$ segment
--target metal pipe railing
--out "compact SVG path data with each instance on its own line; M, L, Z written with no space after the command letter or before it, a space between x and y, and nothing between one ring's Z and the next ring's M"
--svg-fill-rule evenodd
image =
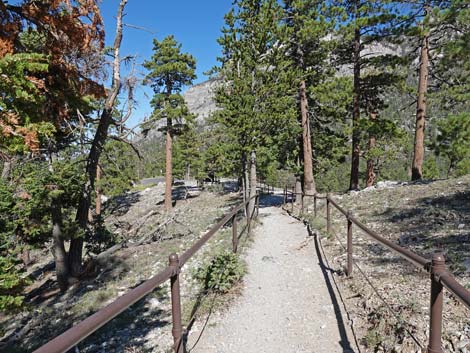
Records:
M227 223L232 219L232 243L233 251L237 252L238 241L236 217L239 211L245 207L255 198L255 208L252 215L247 214L248 223L252 217L259 214L259 195L257 194L239 205L232 210L226 215L200 239L197 241L179 257L176 253L169 256L169 265L155 276L118 298L113 302L53 339L33 352L34 353L62 353L68 351L121 313L153 291L153 290L166 281L170 280L172 312L172 322L173 324L172 333L174 340L174 353L184 353L184 344L182 336L183 332L181 314L180 280L179 275L182 267L213 235Z
M433 353L442 353L442 323L443 301L443 289L444 287L456 297L466 308L470 309L470 292L458 282L455 279L446 269L444 256L441 251L434 253L430 261L413 252L394 243L389 240L382 237L377 233L366 226L352 215L351 211L343 209L328 193L325 197L314 193L314 216L317 217L317 199L326 199L326 210L327 232L331 233L331 204L346 217L347 223L347 263L346 274L351 277L353 260L352 256L353 248L352 228L354 224L365 233L376 241L406 260L419 268L423 269L430 273L431 281L430 306L430 324L428 348L428 352ZM291 212L294 213L294 196L300 195L302 199L301 208L301 212L303 212L303 198L313 196L300 193L296 193L292 188L291 197L292 204ZM288 190L286 185L285 192L285 203L287 203L288 197Z
M135 303L153 291L158 286L170 278L174 273L175 269L167 266L165 269L147 281L120 297L118 299L81 322L33 352L36 353L60 353L65 352L73 347Z

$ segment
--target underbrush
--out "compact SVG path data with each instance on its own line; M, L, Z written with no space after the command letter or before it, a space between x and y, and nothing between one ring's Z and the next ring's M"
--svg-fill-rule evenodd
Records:
M218 254L208 263L198 268L195 272L194 277L202 284L205 291L213 291L221 293L227 293L234 285L238 283L246 272L246 264L240 259L239 255L229 251L225 251L219 254Z

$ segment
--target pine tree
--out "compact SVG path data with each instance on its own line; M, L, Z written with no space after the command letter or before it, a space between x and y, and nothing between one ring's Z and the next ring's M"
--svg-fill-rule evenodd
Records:
M298 100L300 121L302 129L301 147L303 166L303 191L307 194L314 194L316 190L313 172L313 161L311 121L315 118L310 116L313 109L309 109L308 86L317 86L332 74L330 62L328 62L333 42L325 38L335 29L334 20L332 16L335 8L321 1L289 0L284 2L284 21L286 28L286 43L289 49L288 54L292 59L297 78L299 90Z
M462 44L468 41L469 10L468 5L465 1L457 0L426 0L421 2L403 1L409 8L407 27L407 33L419 49L418 81L414 145L412 164L412 180L420 180L423 176L423 165L425 158L426 123L432 115L438 115L442 112L448 111L456 113L462 110L462 105L468 98L468 89L469 85L468 72L468 44Z
M226 159L234 161L234 170L238 171L246 190L250 189L250 195L244 194L245 197L252 196L256 193L256 164L262 162L259 157L260 150L267 146L271 154L268 159L277 161L282 150L288 148L293 151L292 144L296 144L296 134L299 130L296 117L295 103L298 86L294 88L291 61L285 54L281 41L282 31L279 25L283 10L275 0L251 1L241 0L234 2L234 7L225 17L226 24L219 42L222 47L223 56L220 60L223 66L218 71L226 83L218 90L216 97L217 102L222 109L216 116L216 120L228 135L226 152L233 154ZM253 210L253 202L248 209Z
M168 212L172 209L172 142L175 135L180 134L187 123L193 119L187 108L181 93L183 86L191 84L196 77L195 73L196 61L190 54L185 53L181 53L181 44L177 43L173 36L168 36L160 42L155 38L152 58L144 63L144 67L151 72L146 76L146 81L150 83L155 93L151 103L154 110L151 123L164 119L167 125L161 129L165 131L166 139L166 151L165 174L166 178L165 201L165 207Z
M401 61L398 55L365 55L363 51L366 45L379 42L390 37L399 35L397 29L402 20L399 9L392 1L377 1L345 0L341 2L343 8L342 25L340 31L342 42L337 53L337 63L341 65L351 65L353 74L352 130L351 172L349 190L359 189L359 166L361 154L361 138L362 132L361 111L365 112L372 122L376 121L377 114L383 106L383 98L382 94L385 87L392 85L397 81L396 73L386 67L392 68ZM373 178L373 163L369 160L369 175ZM369 134L369 145L374 142L375 137Z
M92 100L106 95L103 88L95 79L100 75L103 66L101 52L104 45L104 33L99 8L95 1L79 2L68 2L66 7L62 1L40 3L26 0L21 2L18 6L0 2L0 13L2 20L0 26L0 68L3 77L7 76L9 80L2 80L1 88L0 137L3 146L2 157L7 155L5 166L14 158L22 159L26 151L38 157L51 156L68 145L75 136L72 132L79 123L80 116L88 116L93 109ZM74 269L72 274L76 275L80 273L83 240L76 238L71 241L70 251L65 261L56 261L56 269L60 274L61 288L65 287L70 268ZM64 238L57 232L57 239L54 253L58 255L63 247ZM80 223L86 228L89 203L84 202L82 206L85 221ZM48 200L45 205L41 205L42 209L51 211ZM13 169L2 173L7 180Z

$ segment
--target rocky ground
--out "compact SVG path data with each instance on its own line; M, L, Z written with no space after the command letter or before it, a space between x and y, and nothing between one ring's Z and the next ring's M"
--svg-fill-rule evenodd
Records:
M52 259L49 253L37 254L37 264L31 269L41 273L28 300L31 309L15 316L4 316L0 318L0 325L4 333L0 353L29 352L111 302L121 295L157 273L167 265L169 254L173 252L181 253L214 224L234 205L240 202L238 193L233 192L233 183L209 185L202 193L193 186L176 186L174 194L176 201L174 212L170 218L163 210L163 186L159 185L128 193L120 198L108 201L106 205L106 223L118 236L122 245L114 252L97 260L89 276L64 294L59 293L52 270L42 271ZM171 313L168 284L165 284L116 318L77 346L76 352L167 352L172 345L171 326ZM229 229L223 229L193 258L184 266L182 274L182 293L184 309L188 310L200 291L199 285L193 278L193 272L209 260L214 254L231 247L231 233ZM240 219L239 231L244 231L244 222Z
M51 261L50 255L44 253L33 269L38 279L28 299L31 310L16 316L0 317L0 326L10 344L0 346L0 352L28 352L99 309L158 272L167 264L168 253L184 251L239 200L238 194L229 192L232 185L228 183L226 189L216 185L202 193L193 186L180 185L175 188L176 210L170 218L162 209L163 187L156 186L133 192L107 203L106 220L108 227L114 230L123 246L96 261L89 277L63 295L59 294L52 271L39 271ZM357 345L351 349L360 352L422 352L427 343L429 312L429 279L427 275L372 241L358 229L354 230L354 259L361 270L355 267L352 279L343 275L347 257L341 243L345 244L346 222L338 211L332 211L334 236L326 234L324 217L313 217L311 210L301 215L311 226L313 236L300 247L298 238L290 238L285 230L286 239L261 239L261 251L254 246L246 255L248 264L270 268L296 243L300 252L309 250L315 243L315 252L323 261L316 261L312 253L312 266L320 266L329 279L329 284L335 293L338 306L344 308L343 327L352 327ZM341 206L352 211L357 218L383 236L427 258L437 249L444 251L449 269L465 287L470 288L470 175L462 178L415 184L381 183L375 188L333 196ZM78 346L75 352L169 352L172 343L170 309L168 285L164 285L120 315ZM243 299L260 309L255 300L266 298L269 305L279 302L289 304L287 297L268 292L263 296L239 296L253 283L249 272L246 282L223 298L207 297L208 303L201 302L201 286L193 277L194 270L200 267L223 249L231 248L230 229L223 229L182 270L182 287L184 326L188 325L197 307L193 332L198 332L205 317L233 300L233 311ZM468 310L446 291L444 309L444 348L446 352L470 353L470 316ZM290 223L288 217L278 215L264 225L275 226L269 232L274 233ZM282 352L293 351L288 331L272 329L280 343L287 344ZM294 259L283 265L294 273L310 267L302 265L296 271ZM300 328L292 326L292 333L314 323L319 319L304 321ZM303 344L312 338L300 337L298 349L310 352ZM313 307L314 316L323 319L326 314ZM223 332L223 322L210 330ZM331 298L331 291L321 294L319 299ZM325 215L325 206L321 202L318 215ZM261 200L262 209L271 205L265 198ZM380 297L375 293L370 284L379 289ZM244 221L240 220L239 231L244 229ZM241 249L248 249L245 237ZM261 255L262 251L276 253L272 255ZM267 319L266 325L274 323L275 319ZM275 346L269 352L280 352ZM315 282L327 281L325 276ZM208 339L206 347L213 347Z
M353 325L359 332L360 342L365 352L421 352L419 345L426 348L429 326L429 279L427 275L396 255L370 239L358 229L353 230L354 258L366 277L355 267L352 279L345 278L343 269L346 265L346 254L340 243L346 244L346 220L340 213L332 208L334 237L326 234L324 217L314 218L311 210L302 216L311 223L314 232L322 236L322 243L333 268L339 271L337 275ZM357 192L333 196L342 207L349 210L366 225L384 237L427 258L436 250L444 251L448 268L465 287L470 288L470 175L463 178L420 183L405 183L383 182L374 187ZM446 291L444 307L443 341L445 352L470 352L470 312ZM390 307L386 306L366 281L365 277L378 289L380 294ZM324 203L320 204L319 215L325 215Z

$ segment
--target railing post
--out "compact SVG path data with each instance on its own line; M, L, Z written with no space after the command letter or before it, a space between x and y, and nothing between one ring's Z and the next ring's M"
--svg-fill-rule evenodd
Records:
M236 213L232 218L232 239L233 253L237 253L238 243L238 235L237 226Z
M446 269L444 256L442 252L435 252L432 257L431 268L431 289L430 312L430 325L428 351L430 353L443 353L441 340L442 332L442 322L443 300L443 285L440 283L439 276L445 273Z
M331 233L331 219L330 214L331 216L330 203L330 193L327 193L326 200L326 207L327 229L327 233Z
M180 270L179 265L179 260L178 255L173 253L169 257L169 266L175 268L175 274L171 278L171 294L172 314L172 318L173 324L172 333L174 340L174 353L184 353L184 344L182 338L182 330L181 307L180 291L179 274Z
M246 220L247 234L250 235L251 231L251 223L250 204L250 200L247 204Z
M292 188L291 201L291 211L293 214L294 210L294 204L295 192L294 190L296 189Z
M314 216L316 219L317 215L317 197L315 193L314 198Z
M350 215L350 211L348 211L347 216L347 268L347 275L349 278L352 274L353 264L353 253L352 234L352 222L350 218L351 214Z
M287 186L286 184L284 188L283 192L284 190L283 197L284 195L283 204L285 205L287 201Z
M304 211L304 195L305 194L301 193L301 213L305 212Z

